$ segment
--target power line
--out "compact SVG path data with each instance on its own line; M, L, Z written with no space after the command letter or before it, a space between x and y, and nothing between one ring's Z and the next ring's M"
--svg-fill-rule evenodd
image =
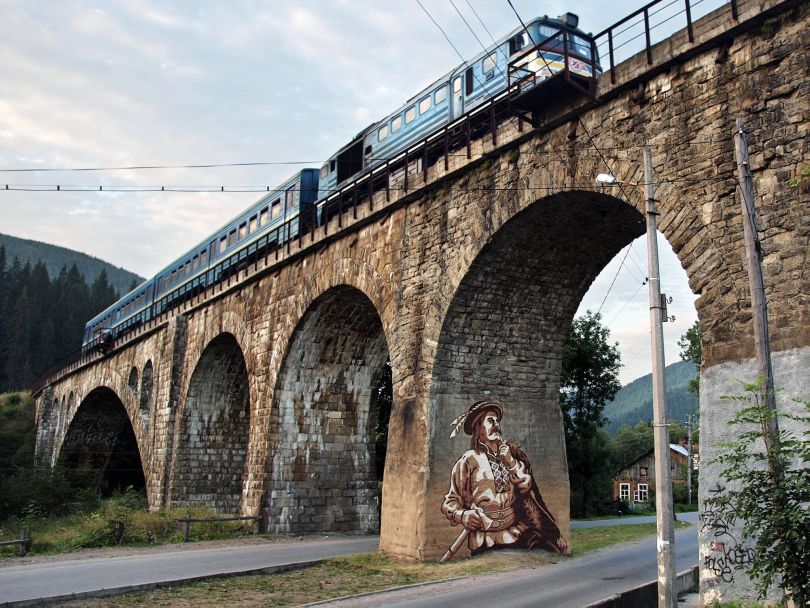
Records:
M204 193L208 194L227 193L278 193L287 192L291 190L252 185L244 186L233 185L229 186L195 186L135 185L48 184L0 184L0 191L45 192L119 193L152 193L156 192L179 193ZM561 188L555 184L551 186L489 187L473 188L450 188L443 191L466 193L473 192L569 191L582 189L593 192L594 186L592 182L572 183L569 187ZM737 181L736 176L711 176L702 178L667 178L652 183L656 186L675 183L690 184L718 181ZM412 188L408 189L398 186L390 186L389 191L415 192ZM335 188L324 190L328 193L338 192L342 189Z
M256 161L232 163L213 163L166 165L156 164L127 166L71 167L12 167L0 168L0 173L102 172L109 171L166 170L241 167L284 165L318 165L328 161L320 160L291 160L289 161ZM727 143L727 140L681 140L648 144L655 148L664 148L668 149L674 146L691 145L714 145ZM644 145L629 144L622 146L602 146L600 150L609 151L623 151L641 149ZM768 150L779 156L798 162L804 162L801 158L791 156L787 153L779 152L774 148L769 148L763 144L756 152L760 152ZM383 162L393 160L402 154L399 153L389 157L373 157L369 159L375 162ZM449 153L447 157L467 157L466 153ZM543 152L553 151L553 146L537 150Z
M496 41L494 37L485 24L475 9L472 5L469 0L464 0L477 19L489 36L494 45Z

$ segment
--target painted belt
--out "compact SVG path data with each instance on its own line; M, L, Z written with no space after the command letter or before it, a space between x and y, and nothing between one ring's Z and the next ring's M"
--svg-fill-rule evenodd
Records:
M486 530L491 532L500 531L513 525L515 521L515 516L514 509L510 507L505 509L493 511L484 511L484 514L493 522Z

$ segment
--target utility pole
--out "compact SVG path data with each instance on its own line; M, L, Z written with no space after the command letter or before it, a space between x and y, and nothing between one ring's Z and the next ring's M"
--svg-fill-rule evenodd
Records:
M688 452L687 467L687 478L688 500L688 504L692 505L692 471L693 467L692 458L692 415L690 412L687 416L687 448Z
M660 291L660 277L657 244L657 213L655 205L651 147L644 146L644 162L646 189L646 221L648 252L649 294L650 319L652 336L654 435L657 537L658 591L658 608L675 608L677 601L674 583L675 576L674 559L674 535L669 433L665 395L663 325L663 313L664 305Z
M742 118L737 118L734 138L740 190L741 196L746 262L751 294L751 302L758 377L766 379L761 391L761 403L771 410L776 411L774 393L773 375L771 365L768 327L767 308L761 262L761 247L757 234L752 179L750 169L747 138ZM772 442L778 439L778 422L775 415L770 419L769 430L765 437L767 451L771 454ZM771 474L777 473L771 469Z

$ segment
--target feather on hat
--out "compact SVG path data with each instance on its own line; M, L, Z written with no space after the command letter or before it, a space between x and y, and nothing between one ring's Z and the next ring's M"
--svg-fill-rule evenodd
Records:
M503 409L501 405L495 401L483 400L475 403L465 412L454 418L450 425L454 428L450 435L451 440L463 428L466 435L471 435L473 426L480 414L488 410L493 410L497 412L498 418L501 421L503 414Z

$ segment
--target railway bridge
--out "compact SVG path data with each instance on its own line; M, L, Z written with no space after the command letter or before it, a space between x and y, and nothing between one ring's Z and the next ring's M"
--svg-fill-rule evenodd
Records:
M688 275L702 329L701 430L701 501L717 482L717 468L710 462L735 410L717 397L740 392L737 380L754 377L754 345L733 140L734 118L744 117L749 135L776 382L788 397L810 396L810 303L808 182L788 183L810 164L808 136L808 22L806 5L772 0L741 0L721 8L601 75L592 95L547 94L541 106L521 108L492 122L494 129L469 129L465 144L431 158L399 188L345 197L330 222L275 251L249 260L232 276L116 340L107 354L88 356L58 371L37 389L37 456L50 464L90 459L95 465L142 475L151 508L208 505L223 513L259 514L270 532L381 531L381 549L397 557L437 560L459 532L440 511L453 463L467 448L465 435L450 440L450 422L478 399L491 398L505 404L504 431L528 453L539 486L564 535L568 532L569 485L558 393L563 343L576 308L593 280L615 254L644 231L643 167L641 145L652 145L660 226ZM702 586L706 597L745 597L752 591L740 569L716 569L723 552L710 529L702 531ZM379 385L390 368L393 396L379 512L375 451ZM620 189L596 184L595 175L609 171L625 183Z

